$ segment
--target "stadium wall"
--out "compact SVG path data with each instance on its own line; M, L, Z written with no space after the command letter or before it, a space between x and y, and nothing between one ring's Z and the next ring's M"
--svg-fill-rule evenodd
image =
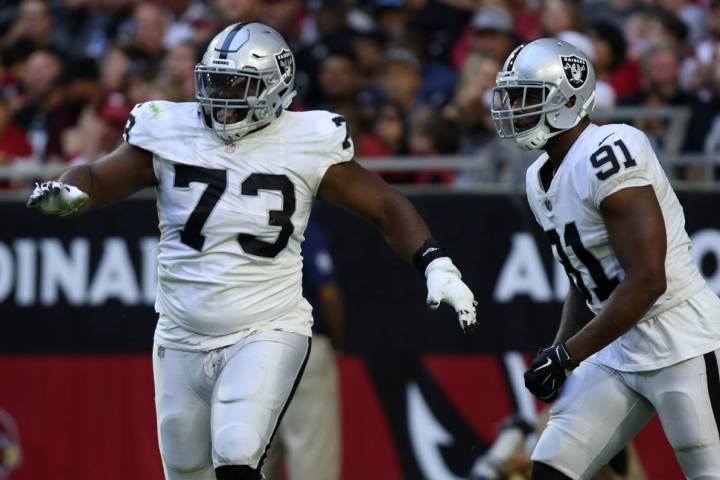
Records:
M343 479L461 479L494 438L499 422L512 411L534 416L536 406L522 386L521 374L529 354L552 339L567 284L565 274L554 264L544 234L537 227L522 195L457 194L453 195L415 195L412 199L441 243L446 246L478 298L478 316L484 327L477 336L463 337L448 307L432 314L424 308L424 285L417 273L396 258L373 227L335 208L318 203L314 217L326 230L349 312L345 355L340 360L343 412ZM12 479L161 479L154 421L152 379L149 355L154 324L155 247L158 235L154 201L132 200L80 218L67 220L42 217L13 202L0 202L0 216L6 225L0 233L0 408L11 413L19 425L25 463ZM680 194L694 245L693 254L716 293L720 292L720 211L711 208L720 201L720 192L690 192ZM638 437L638 449L650 479L680 479L679 470L655 420Z

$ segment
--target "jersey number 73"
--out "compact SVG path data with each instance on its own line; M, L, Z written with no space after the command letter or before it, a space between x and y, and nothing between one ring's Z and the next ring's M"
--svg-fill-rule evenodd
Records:
M296 204L294 186L287 176L283 175L260 173L252 173L241 184L241 195L257 196L260 190L273 190L281 192L283 197L283 210L269 210L268 225L282 227L275 242L271 243L260 240L251 234L239 233L238 240L243 250L247 253L263 257L272 258L285 248L294 230L291 220ZM227 187L227 174L226 170L208 168L178 164L175 168L174 187L189 187L191 182L207 184L206 188L188 219L180 235L181 241L193 249L201 251L206 237L201 232L212 211Z

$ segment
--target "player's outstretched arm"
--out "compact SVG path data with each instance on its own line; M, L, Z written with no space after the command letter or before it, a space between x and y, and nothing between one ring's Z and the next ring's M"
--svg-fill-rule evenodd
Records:
M599 206L607 228L610 242L624 271L625 276L610 296L602 311L579 332L567 341L567 348L573 359L579 362L603 348L635 325L666 290L665 261L667 246L667 240L664 220L660 206L652 186L643 186L623 189L605 198Z
M427 301L430 308L437 308L441 302L446 302L454 308L458 314L461 325L466 332L476 327L476 315L473 294L461 279L460 273L438 244L434 241L426 224L408 199L392 188L379 177L362 168L355 160L330 166L325 174L318 190L318 197L344 208L374 223L382 233L393 250L404 260L415 265L427 277L428 296Z
M33 207L46 214L64 216L85 212L126 198L138 191L155 184L156 180L153 168L152 154L142 149L123 143L112 152L98 161L73 167L64 173L58 180L37 185L28 202L28 207Z

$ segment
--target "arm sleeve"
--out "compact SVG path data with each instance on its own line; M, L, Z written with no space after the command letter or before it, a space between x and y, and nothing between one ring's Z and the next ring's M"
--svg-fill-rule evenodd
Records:
M593 204L598 208L605 198L622 189L633 187L652 185L652 170L657 165L658 161L645 134L637 129L629 127L621 130L605 145L591 155L590 191Z
M347 123L344 117L332 114L331 121L333 126L327 138L326 143L327 149L324 153L324 157L318 169L318 178L322 178L329 167L336 164L347 162L353 159L354 155L354 145L350 135Z
M178 154L188 141L188 132L192 118L186 118L188 113L181 105L163 101L152 101L137 104L129 115L127 123L123 133L123 139L126 143L164 157L171 157Z

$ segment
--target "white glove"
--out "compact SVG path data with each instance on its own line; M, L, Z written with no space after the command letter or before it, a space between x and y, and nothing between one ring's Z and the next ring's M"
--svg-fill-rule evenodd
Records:
M34 208L47 215L52 215L65 216L74 213L83 205L88 201L89 197L86 193L74 186L65 184L58 181L53 181L40 184L37 183L27 203L27 207Z
M443 301L453 307L458 314L459 322L465 333L471 333L477 328L476 313L474 295L468 287L461 279L461 274L448 257L441 257L432 261L426 268L425 272L428 293L427 302L428 307L434 310L438 308Z

